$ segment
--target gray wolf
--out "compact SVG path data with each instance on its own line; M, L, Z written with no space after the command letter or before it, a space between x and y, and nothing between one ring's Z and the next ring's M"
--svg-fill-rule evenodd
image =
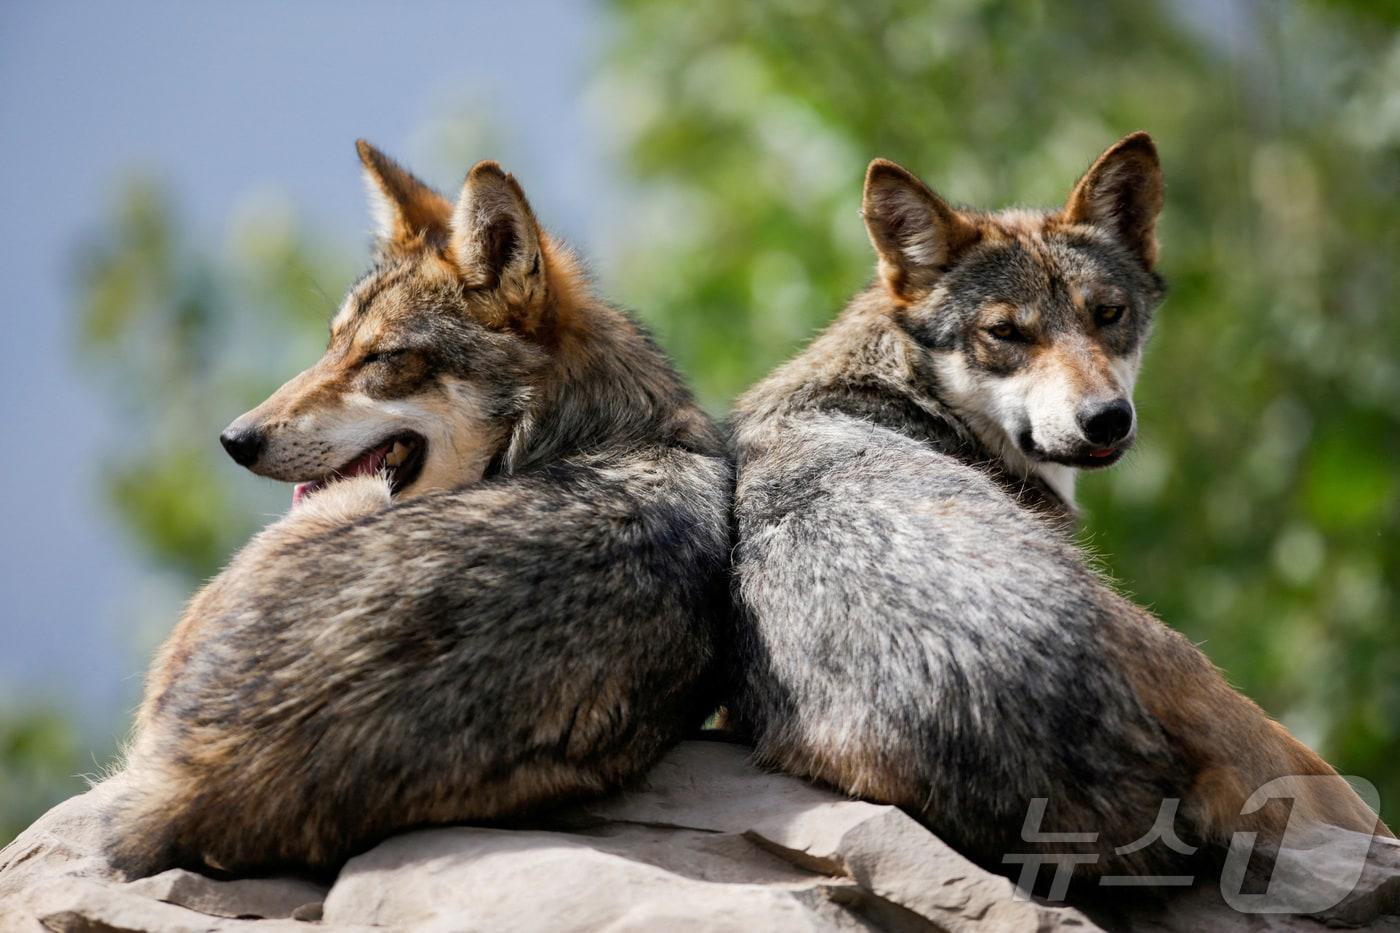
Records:
M474 166L454 204L362 141L359 150L380 223L376 265L352 287L331 323L328 349L319 361L228 427L220 438L234 460L260 475L297 483L292 511L255 537L192 601L152 665L125 768L131 781L108 817L109 852L114 866L133 878L176 866L235 874L288 869L325 872L392 832L419 825L500 818L616 787L642 772L713 709L711 680L717 625L729 605L727 581L732 470L721 434L699 409L669 361L631 317L590 295L574 258L540 228L519 184L492 161Z
M1196 646L1117 592L1069 540L1075 472L1112 465L1132 444L1138 427L1130 396L1163 282L1155 270L1163 181L1154 142L1142 132L1123 139L1092 164L1059 210L982 212L954 208L907 171L882 159L870 164L862 211L878 260L878 278L807 348L740 398L731 425L737 460L735 586L743 610L734 635L730 718L755 740L759 760L865 798L901 805L962 851L1003 872L1007 853L1076 853L1078 876L1149 872L1179 863L1184 846L1217 854L1235 831L1255 832L1264 850L1282 840L1291 808L1281 799L1244 814L1250 794L1276 777L1291 782L1295 819L1389 836L1389 831L1324 761L1231 687ZM1139 845L1169 797L1180 802L1174 827L1179 846ZM1022 830L1037 798L1046 806L1039 832L1092 834L1093 841L1027 841Z

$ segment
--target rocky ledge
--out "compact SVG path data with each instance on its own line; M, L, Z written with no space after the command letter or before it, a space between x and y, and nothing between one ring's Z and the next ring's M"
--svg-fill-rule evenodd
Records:
M0 853L0 931L292 931L390 929L434 930L644 930L1193 931L1323 930L1322 920L1287 915L1238 913L1226 905L1215 885L1173 890L1166 897L1136 895L1071 907L1025 899L1008 880L975 866L898 809L846 799L789 777L766 773L749 764L747 748L718 742L685 742L662 761L641 786L607 799L568 808L529 828L450 827L402 834L348 862L330 887L291 877L219 881L179 870L128 883L117 880L96 847L99 815L111 783L55 807ZM1377 841L1352 895L1327 915L1326 924L1400 931L1400 846Z

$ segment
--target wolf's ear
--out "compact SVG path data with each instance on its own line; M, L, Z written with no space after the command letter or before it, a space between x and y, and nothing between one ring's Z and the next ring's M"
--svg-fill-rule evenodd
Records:
M390 254L411 252L434 240L446 239L452 209L450 202L361 138L356 143L375 221L378 246L381 251Z
M881 277L892 296L901 301L913 301L931 289L941 274L956 257L978 239L979 234L974 224L951 207L914 175L895 163L877 158L869 165L864 186L862 211L869 237L878 255Z
M1065 215L1069 221L1099 226L1113 233L1138 255L1148 269L1152 268L1157 259L1156 222L1163 205L1163 176L1156 148L1150 136L1144 132L1136 132L1125 137L1102 154L1093 164L1075 186L1066 204Z
M500 297L501 314L509 319L487 322L495 326L511 326L528 331L546 298L547 280L541 233L532 210L518 182L494 161L481 161L469 172L451 220L451 251L468 288L494 290Z

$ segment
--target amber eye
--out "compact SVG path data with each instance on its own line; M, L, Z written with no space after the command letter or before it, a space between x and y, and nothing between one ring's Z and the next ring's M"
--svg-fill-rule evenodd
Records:
M1008 322L1002 322L987 328L988 332L996 339L1006 341L1020 341L1025 339L1022 333L1014 324Z
M1094 314L1096 323L1102 326L1115 324L1120 321L1126 310L1124 305L1100 305L1095 310Z

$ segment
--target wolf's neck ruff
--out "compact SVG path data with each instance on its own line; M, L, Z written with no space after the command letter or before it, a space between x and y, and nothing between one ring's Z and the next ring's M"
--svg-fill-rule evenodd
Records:
M529 399L487 473L516 473L560 458L590 454L602 450L625 450L660 442L713 456L723 447L712 426L699 413L688 390L643 328L631 316L601 301L576 298L562 318L549 363L529 390ZM685 399L686 405L678 408L676 399Z
M1037 469L1020 470L1005 461L979 440L971 428L931 395L921 399L910 396L891 396L883 386L851 384L814 402L813 410L844 414L905 434L988 475L1021 505L1067 526L1073 521L1074 507L1072 497L1064 494Z

